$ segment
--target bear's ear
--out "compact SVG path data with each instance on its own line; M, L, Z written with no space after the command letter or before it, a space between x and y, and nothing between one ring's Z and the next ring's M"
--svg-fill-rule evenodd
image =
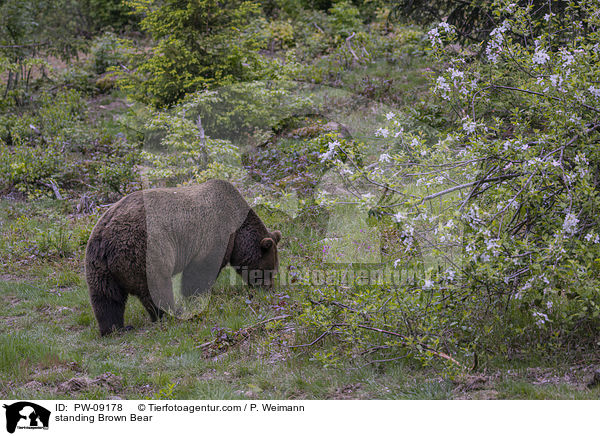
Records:
M271 234L274 240L275 244L277 244L280 242L282 235L280 231L278 230L276 230L271 233Z
M267 237L267 238L262 239L260 245L262 249L266 251L267 250L271 248L274 244L274 243L273 239Z

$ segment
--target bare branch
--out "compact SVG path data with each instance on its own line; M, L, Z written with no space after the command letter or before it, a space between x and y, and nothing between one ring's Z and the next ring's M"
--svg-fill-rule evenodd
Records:
M521 173L514 173L516 174L511 174L480 180L475 181L464 184L458 185L425 197L422 199L422 203L429 200L448 194L455 191L470 187L474 185L510 179L521 176Z
M307 347L314 345L322 339L331 334L331 328L323 333L313 341L312 342L307 344L293 345L288 346L288 348L292 348Z

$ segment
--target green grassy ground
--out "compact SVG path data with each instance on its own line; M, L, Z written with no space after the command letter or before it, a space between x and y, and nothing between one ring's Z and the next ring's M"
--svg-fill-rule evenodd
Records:
M411 362L365 365L348 362L337 368L328 368L311 358L315 349L327 350L333 344L326 340L312 347L289 347L311 342L316 334L304 330L295 317L303 297L301 289L279 289L271 293L262 291L252 293L244 286L230 283L225 273L219 280L210 296L204 298L203 310L188 320L169 319L152 324L137 299L131 299L127 306L126 321L134 330L101 339L89 302L81 264L86 236L95 220L94 216L65 215L65 203L57 201L25 202L2 200L0 204L0 374L0 397L28 399L70 398L102 399L106 398L221 399L452 399L456 398L567 399L595 399L600 395L600 388L586 388L596 362L547 363L507 361L484 362L475 373L449 377L433 368L422 368ZM270 226L280 225L286 236L281 247L282 266L295 262L318 264L320 257L311 245L311 226L285 225L278 218L264 216ZM260 323L287 314L287 318ZM51 219L59 215L65 219Z

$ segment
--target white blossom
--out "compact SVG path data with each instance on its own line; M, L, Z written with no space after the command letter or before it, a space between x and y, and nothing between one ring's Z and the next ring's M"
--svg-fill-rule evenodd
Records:
M596 244L600 243L600 237L599 235L594 233L595 232L589 232L585 237L584 239L588 242L592 241L592 242Z
M549 77L552 86L560 89L563 81L563 79L560 75L556 74L554 74Z
M391 160L390 154L384 153L380 155L379 160L381 162L390 162Z
M467 118L463 119L462 129L468 134L474 133L477 127L477 123L473 121L472 122L468 116Z
M499 248L500 246L498 242L500 240L496 239L491 239L489 240L485 240L484 242L486 243L487 249L488 250L492 250L496 248Z
M440 96L445 99L449 99L448 93L451 91L450 86L446 81L446 79L442 76L441 76L437 78L435 90L437 91L441 91Z
M389 135L389 130L385 128L380 128L375 132L375 136L382 136L385 138L387 138Z
M399 212L394 215L393 216L393 220L398 223L401 222L407 218L406 214L402 212Z
M329 160L335 155L335 148L339 146L340 144L337 140L328 143L328 151L320 155L321 161L322 162Z
M441 22L440 24L439 22L438 28L440 28L444 30L445 32L449 34L454 33L454 28L447 23L448 22Z
M345 163L339 170L342 175L350 174L350 175L354 174L354 173L351 168L349 168Z
M448 268L445 272L445 277L448 279L446 280L452 281L455 279L456 273L452 268Z
M547 315L541 312L536 312L538 311L534 312L533 311L533 316L538 319L536 319L535 323L540 327L547 322L549 322L550 321Z
M576 233L577 227L578 222L579 224L579 219L573 214L572 213L568 213L565 218L564 222L563 223L563 230L564 230L566 234L572 235Z
M533 63L540 65L544 65L550 58L546 51L538 44L540 43L536 41L536 49L532 58Z
M438 44L442 45L441 44L441 40L438 29L437 28L433 28L428 32L428 36L431 42L432 46L434 46L434 47Z
M575 60L574 55L564 48L559 49L563 63L563 67L565 67L572 64Z
M583 153L578 153L575 158L575 162L579 164L579 165L583 165L588 166L589 164L589 162L586 157Z
M386 114L386 118L388 121L395 117L395 114L391 112L390 112Z
M593 86L590 86L588 89L589 92L597 98L600 98L600 88L597 88Z
M492 63L496 63L502 51L502 45L504 41L504 34L510 27L509 23L505 20L500 27L494 29L490 34L491 37L486 47L486 54L488 58Z
M447 71L451 73L451 77L455 82L456 84L456 79L463 79L464 77L464 72L457 70L453 68L448 68L448 70Z

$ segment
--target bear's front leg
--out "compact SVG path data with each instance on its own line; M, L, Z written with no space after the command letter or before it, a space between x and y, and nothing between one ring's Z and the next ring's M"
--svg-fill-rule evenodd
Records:
M222 254L219 252L206 257L196 259L186 266L182 275L182 286L181 290L184 297L188 297L209 291L216 280L221 269L221 262Z
M153 273L148 273L148 287L152 303L161 311L169 312L175 310L175 304L172 283L172 279L170 273L157 271ZM146 307L147 311L148 307Z

